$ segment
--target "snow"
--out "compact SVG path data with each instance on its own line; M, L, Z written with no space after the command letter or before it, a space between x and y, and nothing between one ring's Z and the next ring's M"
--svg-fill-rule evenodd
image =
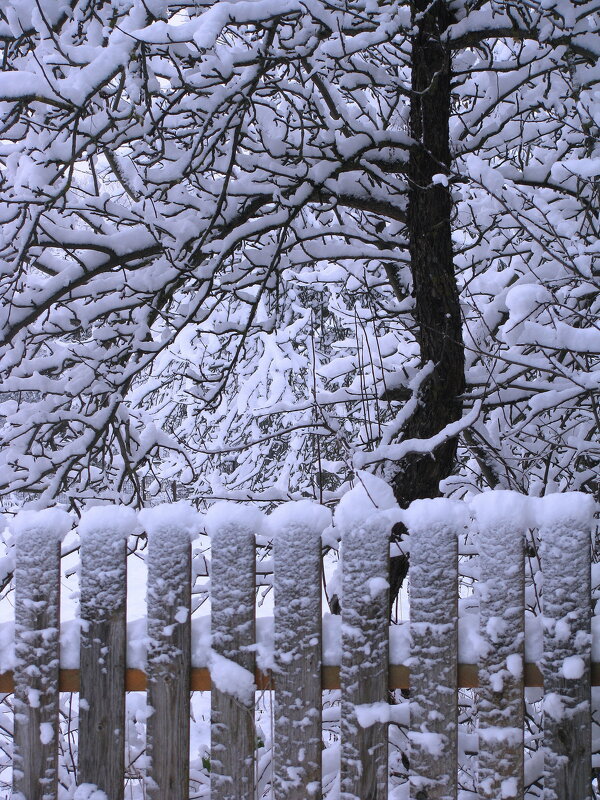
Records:
M511 747L517 747L522 743L523 735L522 729L508 725L509 726L488 726L479 728L479 734L480 740L486 744L491 743L496 744L503 743Z
M137 530L138 526L137 515L134 509L124 506L105 505L95 506L84 511L78 525L79 534L82 540L86 540L93 547L103 547L107 538L114 542L126 538Z
M73 796L73 800L108 800L107 795L96 786L92 784L85 783L78 786Z
M519 679L523 677L523 660L520 654L510 654L506 660L507 669L514 678ZM526 658L527 656L527 635L525 641L525 646Z
M221 529L226 528L232 530L239 528L251 530L257 535L261 532L264 522L264 515L257 507L224 501L215 503L211 506L204 517L204 523L208 534L212 539Z
M346 531L356 526L358 527L368 521L370 517L379 511L384 512L398 507L391 488L388 483L374 475L359 469L356 476L356 483L353 489L343 495L336 507L334 515L335 526Z
M208 664L211 675L211 679L217 689L233 696L240 702L247 705L253 701L256 688L254 676L251 672L232 660L228 659L212 650L211 649L208 659Z
M355 704L354 709L358 723L363 728L370 727L376 723L386 723L391 721L391 710L394 708L389 703L383 702L376 702L368 704Z
M370 452L356 454L354 458L354 465L358 468L362 468L369 464L375 463L383 460L387 460L399 462L407 456L413 453L429 454L446 442L462 433L476 423L481 413L482 404L476 400L472 409L467 412L460 420L449 423L438 433L426 439L415 438L411 439L406 439L400 443L379 445Z
M515 491L503 490L494 490L477 495L470 501L470 505L479 526L486 531L499 527L505 530L512 528L523 531L529 526L536 523L533 517L531 499Z
M54 737L54 731L52 723L42 722L40 725L40 742L44 745L49 745L53 741Z
M566 705L565 698L556 692L545 692L543 698L543 707L544 713L550 716L554 721L559 722L564 719L566 711L565 707Z
M331 523L331 511L326 507L308 500L301 500L280 504L268 515L269 527L275 537L280 529L299 529L316 532L320 535Z
M590 526L593 520L594 512L598 509L598 505L592 496L581 492L570 492L558 494L549 494L540 499L530 498L535 510L535 520L537 525L542 528L547 528L552 526L571 527L580 530Z
M501 796L502 800L507 800L510 798L516 798L518 793L518 788L517 779L514 777L503 779L501 785Z
M139 522L150 536L168 536L173 535L191 540L197 535L200 527L200 515L187 501L180 501L176 503L166 503L144 509L139 512Z
M551 171L552 177L559 181L570 174L574 174L584 178L592 178L600 175L600 157L590 158L566 159L554 163Z
M425 751L428 755L438 758L444 754L447 739L444 735L427 731L419 731L411 730L409 733L409 739L412 745L418 746L421 750Z
M380 594L387 591L390 587L388 580L384 578L380 577L372 577L367 580L367 586L370 597L374 599Z
M585 671L585 662L581 657L577 655L568 656L563 659L562 666L562 673L567 680L577 680L581 678Z
M468 508L463 503L442 498L418 500L413 501L403 515L403 519L409 531L421 534L432 527L442 526L447 529L459 531L467 526L469 522Z
M44 541L52 539L60 543L71 527L73 521L70 515L58 507L36 511L21 511L9 520L9 528L15 537L18 545L21 540L28 542L31 547L35 547L35 541L40 536Z
M31 708L39 708L40 704L40 691L37 689L29 688L27 692L27 697L28 703Z

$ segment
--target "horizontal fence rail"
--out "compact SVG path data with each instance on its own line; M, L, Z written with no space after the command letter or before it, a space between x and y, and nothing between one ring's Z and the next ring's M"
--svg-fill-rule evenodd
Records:
M408 690L410 686L410 667L403 665L388 665L388 687L389 691L400 690ZM479 689L479 665L458 663L457 668L457 686L462 689ZM143 669L127 668L125 672L124 686L126 692L147 691L147 676ZM60 668L59 673L59 691L78 693L80 689L80 669ZM340 666L322 665L320 675L320 686L323 691L340 690ZM190 691L210 691L212 687L209 667L197 667L190 670ZM544 688L544 679L540 666L535 663L525 663L522 685L526 688ZM276 675L271 671L262 671L258 668L254 672L254 681L257 691L272 691L277 689ZM12 670L0 674L0 694L14 692L14 679ZM600 687L600 662L591 662L590 683L592 687Z
M25 800L58 800L59 692L79 692L78 780L115 800L124 798L125 692L146 692L150 711L146 725L146 797L187 800L190 774L190 691L211 691L210 800L253 800L257 781L255 716L256 692L273 692L272 797L276 800L309 800L324 797L322 691L339 690L341 705L339 789L341 800L383 800L388 797L388 739L397 690L409 690L408 753L409 795L413 800L458 798L458 690L477 689L479 797L522 800L525 788L524 687L543 689L543 788L558 800L591 800L591 686L600 686L600 665L591 662L591 528L594 506L590 498L576 494L529 498L510 492L492 492L465 503L446 500L417 501L404 512L385 494L360 487L347 494L336 509L333 529L329 510L307 501L289 503L269 515L235 504L217 504L204 518L182 503L134 512L127 508L95 507L80 519L80 667L72 670L60 666L60 542L73 523L63 511L21 512L10 522L15 542L15 669L0 675L0 693L14 692L14 795ZM127 666L126 581L128 536L144 531L148 538L146 668ZM410 533L401 545L410 553L410 654L405 664L390 664L389 591L390 530L400 521ZM210 535L211 640L205 667L192 665L192 540L202 527ZM323 532L341 538L341 659L338 665L323 662ZM478 663L459 662L459 537L472 537L480 563L473 583L479 602ZM533 530L540 543L543 575L543 656L538 663L525 663L526 532ZM271 542L274 592L272 667L257 664L256 541Z

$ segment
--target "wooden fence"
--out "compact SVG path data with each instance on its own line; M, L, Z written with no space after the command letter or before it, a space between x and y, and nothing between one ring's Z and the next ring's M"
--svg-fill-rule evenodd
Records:
M211 657L207 668L191 669L191 533L198 532L198 518L180 507L151 509L139 514L119 508L88 511L80 525L81 642L80 671L59 669L60 539L72 522L61 512L22 512L13 525L16 544L15 603L16 666L13 674L0 675L0 691L14 690L14 796L30 800L57 799L58 691L79 691L79 782L96 785L111 800L123 799L125 715L125 691L145 689L152 712L147 721L147 796L156 800L184 800L189 796L189 691L211 689L211 800L252 800L255 789L255 689L273 690L274 724L272 792L276 800L308 800L322 797L322 688L341 688L341 734L340 797L344 800L383 800L388 797L388 733L391 689L410 685L410 797L419 800L457 798L458 687L478 685L479 797L497 800L524 797L524 684L544 685L544 786L549 798L584 800L591 797L591 642L590 529L593 507L588 497L564 495L535 500L510 493L494 493L468 506L447 500L419 501L408 510L374 508L368 493L353 493L335 517L342 540L342 655L340 667L322 666L322 532L329 524L328 511L303 501L280 508L267 518L249 508L221 507L206 520L211 539ZM141 524L148 536L148 647L146 671L126 669L126 538ZM409 665L388 665L390 529L400 519L410 531L410 619L412 647ZM458 542L468 526L478 531L481 648L478 666L458 664ZM257 673L255 661L256 533L273 538L275 668L269 673ZM524 664L526 530L535 527L542 545L544 633L544 654L541 664Z

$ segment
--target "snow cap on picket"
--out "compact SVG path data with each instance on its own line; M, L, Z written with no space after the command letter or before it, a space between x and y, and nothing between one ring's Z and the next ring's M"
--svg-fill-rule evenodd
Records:
M535 525L531 498L511 490L491 490L478 495L471 499L469 505L475 517L480 528L486 530L500 529L524 530Z
M82 783L77 788L73 797L76 800L108 800L107 795L94 784L86 783Z
M540 498L532 498L533 509L537 525L541 528L546 528L556 526L569 527L575 530L585 530L591 526L594 514L598 506L592 495L579 492L567 492L550 494Z
M399 510L391 487L379 477L365 471L359 470L356 474L356 485L341 498L335 511L334 517L335 525L343 531L362 526L374 516L392 510Z
M173 503L167 503L143 509L139 513L139 520L144 529L149 536L163 535L173 537L186 537L191 541L198 533L200 526L201 515L191 504L185 501L180 501Z
M72 517L62 509L56 508L21 511L9 521L9 528L18 544L21 539L41 538L45 541L52 540L61 541L72 526Z
M205 524L208 535L212 538L222 530L250 530L257 535L261 533L265 524L265 516L262 511L252 506L244 505L231 501L222 501L214 504L210 507L205 515Z
M272 534L276 535L283 530L296 530L301 529L319 535L331 524L332 515L330 510L324 506L307 499L297 500L282 504L272 511L268 518L268 523Z
M139 528L137 515L134 509L128 506L108 505L98 505L85 510L78 525L79 534L82 540L93 540L99 537L113 541L125 539Z
M445 498L435 498L431 499L420 499L413 501L403 514L403 520L410 533L444 526L456 530L460 530L469 524L468 510L465 503Z

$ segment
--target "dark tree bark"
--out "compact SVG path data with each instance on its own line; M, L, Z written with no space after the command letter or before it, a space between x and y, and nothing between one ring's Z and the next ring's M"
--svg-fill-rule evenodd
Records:
M416 31L412 44L412 87L410 118L411 134L417 144L411 150L408 167L408 203L407 220L418 340L422 364L433 362L433 373L422 388L418 407L403 429L403 438L430 438L462 415L461 396L465 389L464 358L459 297L454 270L451 230L452 201L449 187L432 181L435 174L447 173L451 160L449 129L451 106L451 51L441 38L452 19L446 0L415 0L412 5L413 24ZM403 508L416 498L434 497L439 494L439 483L451 473L455 460L458 439L451 439L436 449L433 455L409 455L399 465L391 483L397 500ZM408 566L396 563L392 570L392 597L396 596Z

